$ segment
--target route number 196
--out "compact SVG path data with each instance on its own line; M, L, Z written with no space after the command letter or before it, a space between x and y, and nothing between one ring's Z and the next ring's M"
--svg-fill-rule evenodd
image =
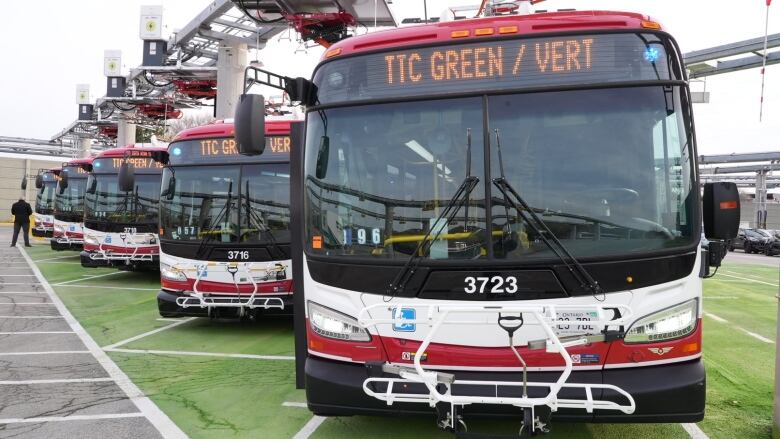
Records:
M513 294L518 291L517 278L513 276L504 277L500 276L484 277L476 277L470 276L465 278L466 285L464 291L468 294L483 294L487 293L494 294Z

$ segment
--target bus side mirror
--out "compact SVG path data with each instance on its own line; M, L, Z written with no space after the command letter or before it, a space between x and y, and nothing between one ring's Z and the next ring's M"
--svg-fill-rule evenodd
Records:
M119 169L118 176L118 182L119 190L125 192L132 192L135 186L134 169L128 162L123 162Z
M42 188L44 184L43 179L43 175L39 174L38 174L35 179L35 186L37 189L41 189Z
M321 138L317 156L315 174L318 179L324 179L327 173L328 166L329 160L329 136L322 136Z
M711 240L728 240L736 237L739 229L740 213L740 200L736 184L731 182L717 182L713 183L706 183L704 187L703 202L703 217L705 236Z
M59 194L63 194L65 189L68 187L68 172L64 171L60 173L59 188Z
M96 194L97 183L96 179L93 175L89 175L88 177L87 184L86 193L92 194Z
M25 174L21 182L21 189L26 191L28 183L27 182L27 175Z
M236 107L234 120L235 136L239 153L245 155L258 155L263 153L265 146L265 101L263 95L249 94L242 94Z

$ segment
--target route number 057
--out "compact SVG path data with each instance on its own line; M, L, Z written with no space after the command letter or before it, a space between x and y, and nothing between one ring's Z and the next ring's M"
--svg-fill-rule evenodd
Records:
M466 285L464 291L468 294L482 294L486 293L495 294L513 294L518 291L517 278L513 276L504 277L500 276L484 277L476 277L470 276L465 278Z

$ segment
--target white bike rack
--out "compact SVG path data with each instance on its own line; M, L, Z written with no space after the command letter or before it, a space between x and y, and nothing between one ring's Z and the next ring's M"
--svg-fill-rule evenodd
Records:
M176 301L177 305L183 308L194 307L205 308L210 311L215 308L238 308L241 316L245 314L246 310L263 309L277 309L284 310L285 306L283 300L278 297L267 297L258 294L258 285L252 275L253 268L248 264L242 264L223 262L213 262L195 265L196 279L193 285L193 291L186 296L178 297ZM223 293L205 292L199 290L198 285L202 279L202 275L206 270L214 271L216 270L231 273L236 291L236 295L228 295ZM254 288L251 295L240 295L239 290L239 284L236 280L236 276L240 271L244 272ZM193 271L176 266L175 268L184 271Z
M91 260L123 261L127 263L132 262L154 262L154 254L138 254L139 245L133 240L133 234L128 234L124 244L134 246L133 253L116 253L109 251L103 249L103 240L101 239L99 246L98 251L89 255ZM154 234L146 234L147 238L150 235L154 237ZM140 244L144 246L149 244Z
M574 366L566 348L586 344L590 341L585 335L562 342L552 328L557 325L588 326L604 329L611 327L628 326L632 321L631 309L624 305L467 305L463 304L441 305L403 303L391 304L383 303L369 306L361 310L357 321L365 328L371 326L412 324L428 326L429 330L415 353L412 366L385 363L382 368L383 372L398 375L400 378L380 377L370 377L364 381L363 386L365 393L390 405L396 402L429 404L432 408L441 403L450 404L450 414L456 413L456 409L471 404L508 405L531 410L537 406L548 406L553 413L559 408L583 409L588 413L598 410L612 410L631 415L635 409L635 401L629 393L614 385L566 383ZM442 327L450 325L473 325L480 326L497 325L501 315L522 316L524 321L515 330L528 326L541 327L545 333L544 348L547 352L560 354L565 364L562 373L555 382L528 382L526 378L526 363L513 344L514 329L509 333L509 345L523 367L523 381L458 380L455 374L440 372L424 368L421 359L437 333ZM561 311L582 311L595 313L596 319L580 322L564 320L559 317ZM625 398L625 404L592 398L595 389L613 391ZM479 393L493 396L475 396L460 394L453 387L459 385L488 389L491 391ZM585 399L562 399L557 396L562 389L584 389ZM400 318L401 308L414 308L420 317L413 319ZM547 388L547 394L542 397L528 397L526 388ZM500 389L523 389L523 396L499 396ZM407 387L412 383L424 384L427 392L411 393ZM459 420L453 416L446 420L454 431ZM375 384L385 384L386 391L375 391ZM391 317L371 317L371 315L387 315ZM619 311L619 317L614 318L615 310Z

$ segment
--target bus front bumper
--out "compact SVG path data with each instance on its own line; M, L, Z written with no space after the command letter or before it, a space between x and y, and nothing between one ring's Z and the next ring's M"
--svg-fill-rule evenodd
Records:
M698 359L687 362L644 367L579 371L572 372L568 382L581 383L600 383L616 385L631 394L637 403L634 414L626 415L616 411L597 410L591 415L582 410L561 409L552 415L552 421L623 423L644 423L697 422L702 420L704 416L706 382L703 361ZM434 410L425 404L415 403L396 403L389 405L364 393L363 382L369 375L368 368L363 364L349 363L308 356L305 365L306 390L309 409L316 414L326 416L370 415L403 415L416 414L430 416ZM471 417L510 417L522 420L519 408L511 406L481 405L474 404L464 407L462 413L466 421ZM460 380L522 381L522 372L490 372L470 371L455 373ZM553 381L559 377L560 372L528 372L528 381ZM593 398L620 401L616 395L597 395ZM573 397L562 392L559 397Z
M49 228L50 229L42 228L44 229L38 228L33 228L31 231L32 236L35 237L42 237L49 238L53 236L53 229Z
M209 307L193 306L182 307L177 303L177 299L188 296L185 292L174 292L161 289L157 295L158 308L160 315L164 317L182 317L187 316L204 317L211 316L223 318L235 318L240 317L239 308L235 307L212 307L210 312ZM290 295L279 296L284 306L283 310L269 310L283 314L291 312L294 298ZM243 298L248 295L242 295Z
M85 250L80 253L81 266L89 268L106 267L114 267L123 270L135 271L136 270L159 270L159 255L155 254L145 254L143 259L138 258L131 259L122 255L114 255L117 257L105 257L98 252Z

